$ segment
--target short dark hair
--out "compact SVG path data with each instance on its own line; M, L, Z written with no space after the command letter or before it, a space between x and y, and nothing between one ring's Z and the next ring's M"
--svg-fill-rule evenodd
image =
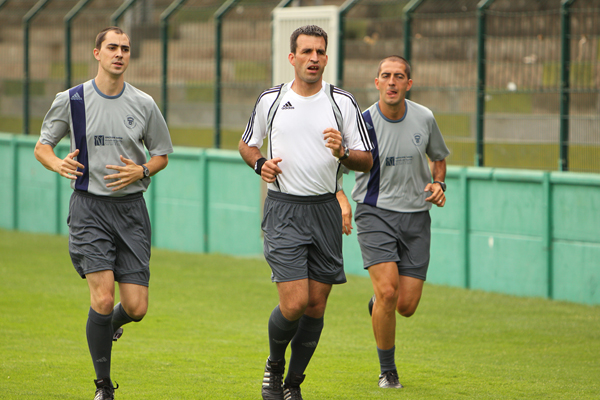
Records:
M129 40L131 46L131 41L129 37L121 28L115 26L112 26L105 28L97 35L95 43L95 48L99 50L100 50L103 42L108 32L113 31L121 35L126 35Z
M290 38L290 49L291 53L295 54L297 49L297 40L300 35L305 35L324 38L325 42L325 51L327 48L328 40L327 33L323 29L318 26L314 25L307 25L296 29L292 34Z
M405 71L408 79L411 79L411 67L407 60L404 58L400 56L396 55L393 55L386 57L380 61L378 68L377 75L378 78L381 72L381 67L384 62L390 60L398 61L404 64L405 66Z

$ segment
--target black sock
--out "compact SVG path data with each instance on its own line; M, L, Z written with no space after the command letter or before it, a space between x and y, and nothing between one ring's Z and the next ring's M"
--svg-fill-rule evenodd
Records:
M112 317L112 322L113 332L122 326L128 323L133 322L138 322L129 316L125 311L122 306L120 302L114 307Z
M395 346L390 349L386 350L382 350L378 348L377 349L378 354L380 362L380 367L381 373L388 371L396 370L395 357Z
M313 318L303 314L300 320L296 334L292 340L291 345L292 350L286 383L290 377L290 371L302 376L306 369L317 347L324 325L324 321L323 317L319 318Z
M286 350L289 343L294 336L298 327L298 320L292 321L287 320L282 314L278 305L273 311L269 319L268 327L270 351L270 355L269 358L273 361L278 361L284 359Z
M111 323L113 312L108 315L99 314L90 307L86 328L88 345L96 373L97 379L110 378L111 357L113 329Z

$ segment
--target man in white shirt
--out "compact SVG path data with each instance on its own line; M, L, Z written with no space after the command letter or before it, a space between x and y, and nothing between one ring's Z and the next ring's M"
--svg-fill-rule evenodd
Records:
M265 203L262 227L264 234L264 254L272 270L272 281L276 283L279 295L279 304L273 311L269 320L269 334L270 352L264 372L262 395L265 400L301 400L300 384L304 381L304 372L317 346L322 329L327 299L333 284L346 283L342 255L342 213L335 194L339 191L338 176L342 167L365 172L372 167L371 145L360 110L352 95L323 81L322 77L327 61L327 34L319 27L311 25L299 28L290 36L291 51L288 58L295 71L295 79L291 82L269 89L260 95L239 145L240 155L268 185L268 195ZM292 352L286 378L283 383L286 348L291 342ZM269 142L267 158L262 156L260 149L266 136Z

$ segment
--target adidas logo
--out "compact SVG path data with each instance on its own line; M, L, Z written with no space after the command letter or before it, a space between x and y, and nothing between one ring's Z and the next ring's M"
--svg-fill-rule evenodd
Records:
M294 108L291 103L291 102L288 101L282 108L282 110L285 110L294 109Z
M71 98L71 100L80 101L82 101L83 100L81 96L76 92Z
M368 129L373 129L373 125L372 127L367 121L366 124Z

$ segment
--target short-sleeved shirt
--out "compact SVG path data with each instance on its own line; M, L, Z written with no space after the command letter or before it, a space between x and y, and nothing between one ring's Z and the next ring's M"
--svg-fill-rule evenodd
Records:
M363 203L396 212L417 212L429 210L432 204L424 200L431 195L423 190L432 180L427 155L431 161L441 161L450 154L432 112L427 108L409 100L405 100L406 108L404 116L398 120L391 120L383 116L377 102L366 110L363 114L373 146L373 167L368 173L356 172L356 183L351 196L358 203Z
M166 155L174 152L166 122L152 97L129 84L125 83L122 92L114 96L108 96L99 91L93 79L63 92L58 93L44 120L41 130L40 143L54 146L70 132L71 152L80 149L76 160L85 166L84 175L71 183L71 188L102 196L118 197L146 191L150 182L149 178L141 179L115 192L106 187L104 176L118 172L106 169L106 165L124 165L120 160L120 155L140 165L147 162L144 146L148 149L150 156Z
M278 165L282 171L275 183L268 184L269 190L300 196L313 196L336 192L338 188L337 174L341 164L332 154L330 149L326 147L323 133L326 128L333 128L341 132L345 146L353 150L368 151L372 148L360 110L354 98L349 92L333 87L332 94L333 100L341 112L343 123L343 127L338 127L332 104L325 90L327 84L323 81L323 88L316 94L308 97L300 96L291 89L293 81L286 84L287 90L281 99L272 121L272 129L267 132L267 119L272 106L279 94L280 87L272 88L262 93L258 99L243 136L243 141L250 146L261 148L265 138L269 135L268 159L281 158L282 160Z

